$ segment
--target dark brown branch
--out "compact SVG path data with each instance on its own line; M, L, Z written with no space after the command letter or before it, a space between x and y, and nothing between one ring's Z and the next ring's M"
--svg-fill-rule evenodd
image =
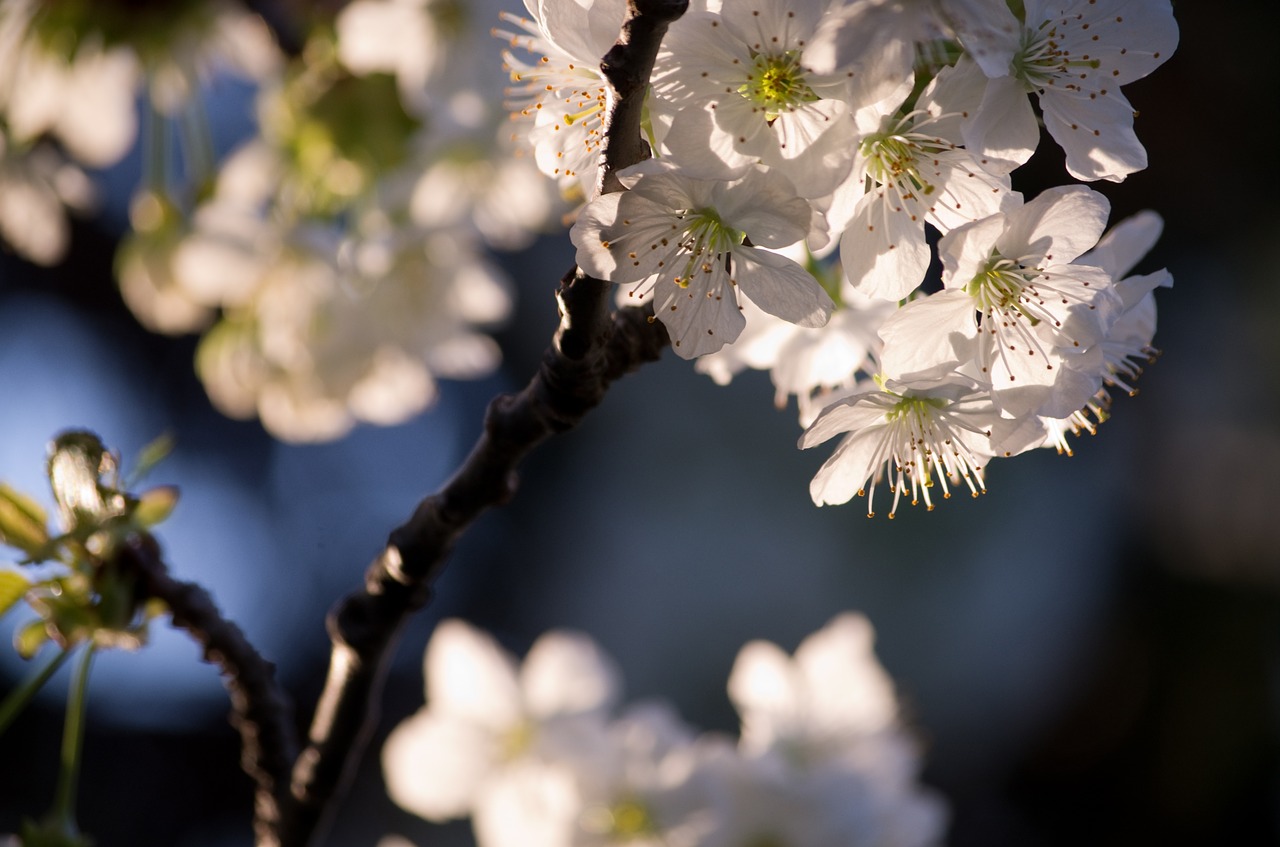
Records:
M688 7L688 0L628 0L628 16L618 41L603 58L600 68L612 88L609 124L603 143L602 193L609 193L622 190L616 176L617 171L650 158L650 151L641 134L644 102L658 48L670 23L680 17Z
M376 723L376 700L388 658L403 621L429 601L431 589L456 541L486 508L504 503L515 493L517 464L533 449L552 435L575 426L602 398L610 383L645 362L656 360L669 343L662 324L651 320L651 311L628 307L607 318L596 343L587 346L580 357L569 358L558 343L548 349L538 373L520 394L495 397L486 415L484 432L460 470L439 492L420 503L410 520L392 532L387 547L367 570L364 589L346 597L326 621L333 646L328 678L313 720L308 743L295 767L290 801L279 841L286 847L307 845L336 795L342 791ZM571 273L562 284L561 299L571 299L576 286L596 281ZM571 329L573 312L567 310L557 338L562 342L589 328Z
M276 844L282 804L287 795L287 774L296 754L297 742L292 721L292 706L275 678L275 666L260 655L237 626L224 618L208 593L198 585L173 579L164 563L154 538L142 534L120 548L118 563L123 570L138 574L141 597L161 599L170 609L173 625L187 631L202 648L204 658L219 667L229 691L232 704L231 723L241 735L241 765L255 783L255 830L259 847Z
M552 435L572 428L601 401L611 382L643 363L657 359L668 344L665 329L646 310L624 309L610 314L608 298L612 285L571 270L563 279L557 295L562 320L534 378L520 394L496 396L488 408L481 437L458 472L438 493L421 502L410 519L391 533L387 547L366 572L364 587L341 601L326 620L333 646L328 677L311 725L308 742L295 764L289 796L281 822L278 843L286 847L304 847L312 841L349 780L376 723L376 705L386 665L399 630L407 617L427 603L433 585L456 541L486 508L506 502L516 491L518 465L529 452ZM640 133L642 106L655 55L668 24L684 13L688 0L628 0L628 15L618 43L606 56L601 67L614 90L606 117L602 185L617 191L616 171L649 157Z

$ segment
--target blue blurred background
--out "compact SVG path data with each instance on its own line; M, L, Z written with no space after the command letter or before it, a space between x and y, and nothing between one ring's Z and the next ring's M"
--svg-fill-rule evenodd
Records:
M462 615L520 654L547 628L576 627L597 638L624 668L628 699L669 698L695 726L733 731L736 722L723 688L737 649L757 637L791 648L843 609L864 611L878 630L878 649L926 746L926 780L951 799L953 846L1280 844L1280 553L1275 530L1280 472L1280 301L1275 262L1280 174L1267 130L1280 74L1245 62L1271 53L1280 9L1251 4L1247 21L1204 3L1181 3L1179 52L1151 78L1128 87L1151 166L1120 185L1095 185L1113 200L1113 221L1150 206L1166 217L1164 238L1139 271L1170 267L1176 287L1159 292L1161 360L1142 377L1140 398L1118 397L1112 418L1069 459L1045 451L992 465L987 496L868 521L859 506L813 508L806 485L826 453L797 451L794 412L774 412L767 376L752 373L721 389L672 356L623 380L578 431L550 442L527 462L516 501L484 517L460 546L429 609L406 631L388 687L379 737L422 704L421 651L436 620ZM546 239L521 255L500 257L519 285L518 314L500 337L508 356L500 374L483 382L446 385L439 403L419 419L392 429L361 428L335 445L299 447L274 443L255 422L228 421L212 409L192 371L193 339L150 336L124 308L108 271L137 159L103 176L114 193L104 216L76 223L69 260L47 271L0 254L0 479L42 493L44 444L61 428L90 427L127 458L164 430L179 444L153 480L182 487L181 505L160 536L176 575L203 583L277 667L306 721L327 662L322 613L352 587L387 535L466 453L489 397L525 382L555 326L554 284L573 259L567 238ZM251 794L217 674L182 636L159 624L143 653L103 655L93 678L80 822L102 847L248 845ZM52 796L66 674L0 740L0 833L46 808ZM393 831L424 845L467 844L465 826L432 827L395 808L384 798L376 755L369 755L328 843L366 847ZM248 92L228 92L219 128L224 146L248 130ZM1065 178L1051 146L1017 176L1028 193ZM0 648L0 692L14 686L29 669Z

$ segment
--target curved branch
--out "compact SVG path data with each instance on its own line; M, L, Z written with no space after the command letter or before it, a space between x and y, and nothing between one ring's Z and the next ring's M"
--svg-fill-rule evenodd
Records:
M343 599L326 620L333 645L328 676L315 712L307 744L294 766L290 791L281 819L278 840L258 843L303 847L311 842L346 785L376 724L376 702L391 650L403 622L428 602L433 584L457 540L485 509L509 501L517 486L517 466L529 452L552 435L573 428L602 398L612 382L645 362L656 360L669 343L664 326L653 319L651 311L631 308L609 313L610 284L573 270L563 278L557 296L562 319L537 373L521 393L496 397L487 410L482 435L457 473L439 492L421 502L409 520L391 533L386 548L367 570L363 588ZM616 171L649 157L640 133L643 102L657 49L669 23L685 12L688 0L628 0L628 15L617 44L607 53L601 68L614 91L605 121L603 186L617 191Z
M150 535L139 535L120 548L117 561L122 568L138 575L140 596L160 599L169 607L173 625L187 631L202 648L204 659L219 667L229 691L232 704L231 722L242 738L241 766L255 783L255 829L258 845L275 845L283 803L287 795L287 773L296 756L297 740L292 722L293 708L275 678L275 666L258 653L237 625L224 618L208 592L198 585L173 579L161 557L159 546Z

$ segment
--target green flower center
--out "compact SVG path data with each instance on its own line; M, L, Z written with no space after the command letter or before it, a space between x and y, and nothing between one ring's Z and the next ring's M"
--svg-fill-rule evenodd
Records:
M1035 324L1039 321L1026 310L1023 295L1025 290L1038 273L1038 269L1028 268L995 252L982 271L967 283L965 290L975 301L976 308L983 313L1007 313L1016 312Z
M1019 49L1011 59L1011 69L1015 77L1023 81L1028 90L1040 89L1053 84L1053 80L1075 70L1100 68L1100 60L1083 57L1076 59L1071 58L1069 51L1063 49L1057 29L1048 22L1036 30L1024 28Z
M806 81L806 73L800 64L798 51L789 51L779 54L757 54L754 58L752 69L745 82L737 88L739 93L765 112L766 120L772 123L783 111L793 111L798 104L819 100Z
M536 732L532 724L526 721L522 721L511 728L501 737L501 744L502 758L507 761L511 761L522 755L531 748L535 740Z
M580 822L587 831L602 837L611 844L626 842L638 839L653 839L659 832L658 825L647 807L641 802L634 799L624 799L611 806L596 806L586 810Z
M678 217L686 222L680 246L688 256L683 272L673 277L676 284L686 289L696 273L711 273L716 263L724 261L727 271L731 272L730 262L733 248L744 243L747 234L724 223L715 208L703 208L682 213Z
M890 422L908 419L919 428L925 427L931 419L934 410L942 409L946 406L946 402L943 398L909 397L904 396L886 411L886 419Z
M938 140L908 132L912 115L906 115L887 131L870 135L861 142L858 150L867 163L867 174L870 179L881 185L906 183L912 191L928 196L938 188L921 174L918 163L922 158L929 159L949 148Z
M645 806L635 801L623 801L610 810L612 821L610 834L619 839L630 839L652 834L656 832L655 822Z

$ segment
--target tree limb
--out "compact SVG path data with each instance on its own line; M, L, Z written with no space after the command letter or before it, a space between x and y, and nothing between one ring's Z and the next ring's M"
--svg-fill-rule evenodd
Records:
M117 561L122 568L138 575L140 596L160 599L168 606L174 626L186 630L201 647L205 659L219 667L230 693L232 705L231 723L241 735L241 765L255 783L255 832L259 846L276 845L282 805L287 796L289 767L296 757L297 740L292 722L293 710L288 698L276 680L274 665L262 657L235 624L224 618L207 591L198 585L173 579L163 561L156 541L150 535L138 535L120 548Z
M407 522L391 532L386 548L367 570L363 588L343 599L326 620L333 646L326 685L317 706L307 744L295 763L277 840L259 840L259 846L303 847L312 842L349 780L376 724L376 703L393 644L404 620L428 602L433 584L457 540L486 508L507 502L516 490L516 467L529 452L553 434L573 428L602 398L612 382L641 364L657 359L668 344L665 328L653 319L651 310L629 308L610 313L608 301L612 285L573 270L563 278L557 296L562 319L537 373L521 393L495 397L486 414L483 433L457 473L439 492L421 502ZM605 57L601 68L614 91L605 117L602 186L620 190L615 171L648 158L648 149L639 132L643 102L656 53L668 24L685 12L688 0L628 0L628 14L618 42Z

